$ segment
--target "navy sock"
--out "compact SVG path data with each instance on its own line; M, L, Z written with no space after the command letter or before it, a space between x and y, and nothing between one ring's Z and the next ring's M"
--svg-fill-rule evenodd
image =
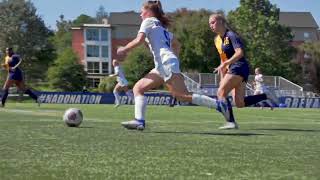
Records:
M1 100L2 100L2 105L5 105L6 101L7 98L9 93L8 89L4 90Z
M25 94L28 94L32 99L37 100L38 96L35 94L29 89L28 88L25 92Z
M228 122L235 122L235 118L234 118L232 105L228 98L225 100L227 100L227 104L228 110L230 114L230 118Z
M259 102L267 99L267 98L266 94L258 94L260 95L247 96L244 98L245 106L247 107L255 104Z

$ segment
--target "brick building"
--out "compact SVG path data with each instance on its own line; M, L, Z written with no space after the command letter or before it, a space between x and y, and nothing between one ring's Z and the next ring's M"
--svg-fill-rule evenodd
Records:
M116 13L110 13L109 19L105 19L103 24L84 24L78 27L72 27L72 47L79 57L79 62L85 66L85 70L87 71L88 87L97 87L100 82L101 78L102 78L112 73L112 59L118 58L116 59L122 58L117 56L116 51L117 47L124 45L135 38L139 29L141 21L139 14L131 11L130 12Z
M310 12L281 12L279 20L281 24L291 28L294 38L292 44L295 48L299 46L306 42L311 42L320 41L319 27L314 18ZM303 52L298 50L298 52L294 61L301 65L302 69L302 76L305 84L303 85L306 90L312 90L312 76L315 76L316 68L311 64L311 60L309 55Z

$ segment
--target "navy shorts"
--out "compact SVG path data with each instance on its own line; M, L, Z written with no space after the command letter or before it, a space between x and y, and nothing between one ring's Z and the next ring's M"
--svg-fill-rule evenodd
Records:
M13 80L22 81L23 80L23 76L22 71L18 68L17 67L14 71L12 70L9 71L9 80Z
M243 81L246 82L248 81L249 74L250 72L249 68L249 64L245 61L239 61L234 63L229 66L229 69L227 73L229 74L238 75L242 77L243 77Z

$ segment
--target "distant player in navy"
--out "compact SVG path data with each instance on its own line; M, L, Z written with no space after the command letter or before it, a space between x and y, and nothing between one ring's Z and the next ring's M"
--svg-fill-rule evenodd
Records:
M147 103L147 99L144 94L146 92L152 89L158 88L165 84L172 96L183 102L191 102L194 104L216 109L223 114L226 119L229 120L229 115L227 109L227 105L223 102L221 102L207 96L188 92L184 82L184 77L181 73L179 60L173 51L172 46L173 34L167 30L170 23L170 21L163 11L162 6L160 1L146 1L141 8L141 17L143 21L139 30L136 38L123 47L118 48L117 53L120 55L124 55L131 50L136 47L147 42L150 50L154 57L154 63L155 67L146 75L135 84L133 89L135 100L135 116L133 120L122 123L122 126L128 129L144 130L145 126L145 115Z
M111 77L116 77L117 79L117 83L115 87L114 88L113 92L115 99L115 107L119 107L121 103L120 100L120 94L121 92L125 92L128 97L132 100L133 100L133 94L131 90L129 90L127 78L126 80L125 75L122 67L119 61L115 59L112 62L112 64L114 68L114 74L108 75Z
M9 92L9 88L13 85L15 84L19 90L27 94L33 99L40 105L40 101L38 101L38 96L30 89L26 87L24 81L23 77L23 73L19 66L21 64L22 60L19 55L18 55L14 53L12 48L6 48L6 54L5 61L1 66L7 70L8 74L7 79L3 87L3 91L1 97L1 107L5 107L5 105Z
M267 87L264 84L264 80L261 69L260 68L256 68L255 71L254 88L254 95L257 95L265 93L267 91ZM261 107L262 108L264 107L264 103L268 104L268 105L271 109L272 111L273 109L273 104L268 100L263 101L258 103Z

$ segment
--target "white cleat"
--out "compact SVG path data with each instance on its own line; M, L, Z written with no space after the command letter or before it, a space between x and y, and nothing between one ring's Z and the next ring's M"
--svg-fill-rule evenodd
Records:
M268 99L272 101L274 103L278 105L280 104L279 100L275 93L273 93L275 92L271 90L267 90L265 93Z
M224 130L237 129L239 128L236 122L228 122L223 125L224 126L219 127L220 130Z
M120 105L121 104L116 104L115 103L114 108L118 108Z
M38 105L38 107L40 107L42 102L40 98L38 97L36 101L36 102Z
M132 120L130 121L122 122L121 124L124 128L132 130L141 130L141 131L145 129L145 121L136 120Z

